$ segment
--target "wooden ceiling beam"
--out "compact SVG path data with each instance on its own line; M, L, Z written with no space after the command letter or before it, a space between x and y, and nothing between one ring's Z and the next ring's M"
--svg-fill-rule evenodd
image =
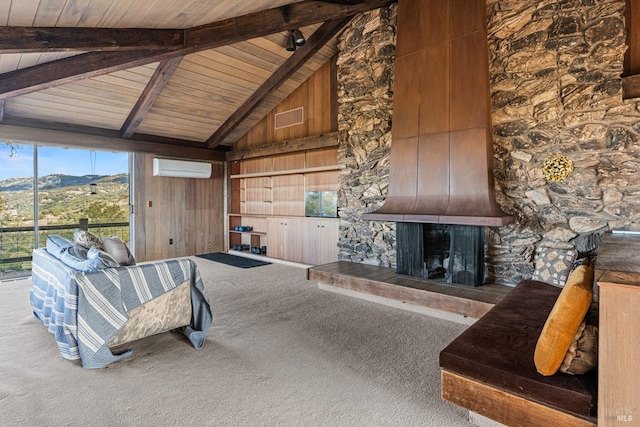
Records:
M327 3L333 3L338 4L349 5L358 4L363 2L363 0L320 0Z
M103 128L58 122L43 121L37 119L6 117L5 115L4 124L20 127L26 127L60 131L87 135L108 137L109 138L121 138L119 130L115 130ZM195 148L203 148L204 142L200 141L190 140L138 133L135 133L128 139L156 143L160 144L177 145ZM228 148L226 147L219 147L219 150ZM227 149L225 152L231 150Z
M221 151L207 149L203 147L186 146L153 142L141 140L132 140L106 136L49 129L19 126L6 124L0 124L0 139L10 144L27 144L50 145L64 147L70 147L108 151L133 152L153 154L175 158L220 161L226 161L226 153Z
M5 26L0 28L0 53L56 52L61 51L90 51L155 50L171 50L184 47L184 39L185 31L180 29L141 29L119 28L90 28L68 27L15 27Z
M219 145L246 117L250 115L269 94L275 90L301 67L345 26L351 20L350 16L333 20L326 22L311 35L304 45L300 47L243 103L216 131L207 141L206 146L211 149Z
M90 52L5 73L0 75L0 99L6 99L35 92L85 79L155 62L174 58L181 55L173 53L159 53L155 51L127 51L123 52Z
M219 47L221 39L232 39L241 35L243 40L250 39L328 21L352 16L359 13L386 6L398 0L366 0L354 5L337 4L314 0L307 0L238 17L190 28L185 31L185 45L189 48L207 49Z
M143 91L136 104L125 121L120 131L120 135L124 138L128 138L132 136L168 82L182 60L183 56L168 60L162 61L157 68Z
M343 17L382 7L394 2L396 0L365 0L360 4L349 6L327 3L321 1L309 0L293 4L224 20L185 30L185 46L181 48L173 48L165 50L140 50L112 52L91 52L2 74L0 74L0 99L5 99L34 92L80 80L169 59L250 39Z

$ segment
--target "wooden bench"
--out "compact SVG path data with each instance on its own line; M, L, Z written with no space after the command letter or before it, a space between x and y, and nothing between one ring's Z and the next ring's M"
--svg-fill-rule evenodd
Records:
M595 426L597 422L597 372L576 376L560 373L550 376L543 376L536 371L533 355L538 338L561 289L542 282L527 280L520 283L486 314L448 345L440 354L440 362L442 378L442 398L479 414L509 426Z

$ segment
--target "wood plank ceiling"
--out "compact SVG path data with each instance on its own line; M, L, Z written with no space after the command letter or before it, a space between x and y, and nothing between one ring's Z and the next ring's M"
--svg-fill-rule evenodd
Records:
M223 152L336 53L336 36L354 14L388 5L392 0L265 0L259 1L209 0L8 0L0 3L0 141L27 143L59 144L66 139L72 144L95 148L148 152L179 157L223 159ZM308 42L293 52L285 50L286 35L294 28L300 28Z

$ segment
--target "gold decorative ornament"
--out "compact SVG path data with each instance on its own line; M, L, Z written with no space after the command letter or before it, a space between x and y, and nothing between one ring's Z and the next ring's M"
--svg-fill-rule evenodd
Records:
M572 161L566 156L556 153L543 162L542 169L544 177L549 181L559 182L570 176L574 169Z
M542 172L547 181L557 182L562 181L571 175L574 169L573 161L566 156L561 154L558 146L560 141L561 117L561 111L563 107L562 96L562 85L560 73L560 66L559 49L556 53L556 66L555 73L557 89L557 99L558 107L556 111L555 124L555 136L553 139L554 150L550 157L545 160L542 165Z

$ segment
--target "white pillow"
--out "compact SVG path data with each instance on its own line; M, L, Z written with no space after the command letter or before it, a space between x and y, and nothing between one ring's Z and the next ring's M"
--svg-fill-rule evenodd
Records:
M92 247L87 253L87 261L94 261L98 262L98 268L105 268L120 267L120 264L110 255L106 252L96 248Z
M135 265L135 260L133 256L126 245L122 240L115 236L107 238L101 238L100 241L102 246L105 251L121 265L125 266L128 265Z

